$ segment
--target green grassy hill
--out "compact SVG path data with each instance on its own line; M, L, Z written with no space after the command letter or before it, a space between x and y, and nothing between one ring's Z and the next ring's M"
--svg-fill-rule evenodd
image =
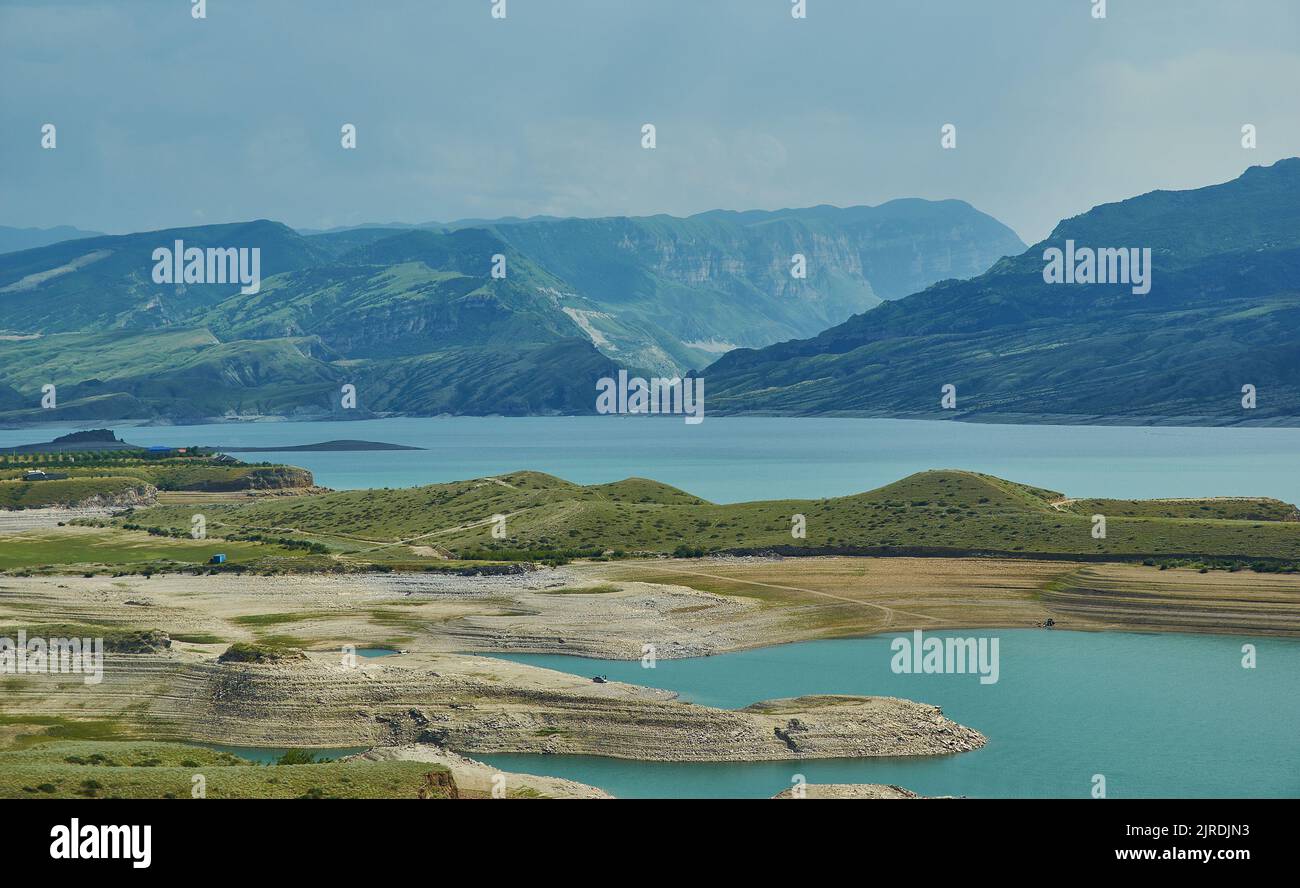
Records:
M435 547L448 557L513 559L632 553L690 554L755 550L816 553L1033 554L1114 559L1191 557L1300 560L1300 523L1290 519L1295 508L1277 503L1244 510L1220 500L1182 500L1176 514L1161 514L1170 506L1124 501L1078 501L1066 504L1061 494L976 473L947 470L919 473L868 493L818 500L788 500L716 505L658 483L636 478L614 484L582 486L539 473L528 472L400 490L360 490L216 507L206 510L212 533L239 532L279 533L320 541L347 557L378 561L412 561L411 546ZM131 520L144 526L188 527L190 509L158 506L138 513ZM1092 503L1101 503L1107 518L1106 538L1093 539ZM807 535L801 540L790 535L794 515L804 515ZM506 537L492 536L493 516L506 515Z
M95 476L28 482L20 479L0 480L0 509L25 509L55 506L76 506L98 500L104 505L111 501L124 501L128 497L140 500L152 499L156 491L153 486L136 477Z
M1300 521L1300 513L1294 505L1270 498L1218 497L1205 499L1180 499L1134 500L1099 499L1072 500L1062 506L1069 511L1083 515L1103 514L1109 516L1161 518L1221 519L1247 521Z

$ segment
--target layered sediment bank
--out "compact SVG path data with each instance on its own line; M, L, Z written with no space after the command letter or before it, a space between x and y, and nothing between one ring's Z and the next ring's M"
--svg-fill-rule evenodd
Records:
M0 591L0 626L68 625L166 632L172 643L152 653L109 653L102 682L89 688L74 677L13 677L0 719L0 730L24 731L4 718L104 719L118 738L180 740L254 747L337 747L433 744L467 753L535 753L593 755L664 761L752 761L811 758L948 754L979 747L984 737L947 719L932 705L884 697L807 697L763 702L735 711L683 703L670 692L612 681L602 682L457 650L475 646L499 651L500 646L467 630L495 616L509 620L532 604L538 617L548 602L573 625L597 606L589 637L622 656L639 656L643 638L660 639L666 652L705 652L750 641L737 626L777 627L761 604L687 589L577 592L553 583L575 577L551 574L516 577L300 577L168 576L151 578L6 578ZM235 642L269 654L260 663L219 658ZM402 652L369 660L349 653L378 643Z

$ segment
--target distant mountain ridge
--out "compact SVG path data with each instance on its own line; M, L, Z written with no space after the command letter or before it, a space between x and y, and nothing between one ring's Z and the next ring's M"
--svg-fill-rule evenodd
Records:
M1047 239L971 280L941 282L911 296L864 312L814 337L728 353L707 369L713 411L806 415L839 414L973 419L1212 423L1300 421L1300 341L1294 333L1300 320L1300 157L1252 168L1230 182L1188 191L1157 191L1097 208L1061 222ZM1154 263L1151 293L1140 297L1125 285L1045 283L1043 251L1069 241L1093 247L1150 247ZM939 389L949 383L957 388L956 408L942 410ZM1242 407L1244 385L1256 387L1256 408Z
M734 345L761 344L815 332L906 287L957 273L977 273L1020 242L1008 228L961 202L895 201L880 207L707 214L691 218L523 221L438 229L365 227L306 236L269 219L90 238L0 255L0 418L21 422L104 419L466 413L584 413L593 410L595 380L624 368L672 375L703 366ZM259 248L262 280L258 293L243 294L236 283L154 283L152 251L180 240L186 248ZM57 384L57 417L39 407L41 386ZM357 387L357 413L344 413L339 392L345 384ZM807 278L791 277L791 257L800 251L808 258ZM492 275L498 255L504 259L505 277Z
M49 228L19 228L0 225L0 254L40 247L68 240L103 236L101 232L81 230L72 226L62 225Z
M566 281L574 290L567 313L603 352L629 363L668 373L706 366L730 348L756 346L815 333L885 300L902 297L940 279L977 275L1003 256L1019 253L1025 246L1010 228L963 202L901 199L874 206L735 211L715 210L683 218L670 216L470 220L416 225L364 225L321 233L321 241L357 245L411 230L455 231L470 227L486 228ZM790 273L795 253L805 256L808 276L800 280Z
M5 343L0 408L16 421L146 418L193 419L242 415L353 416L383 413L497 412L517 414L571 412L590 402L591 380L615 370L558 308L535 291L556 281L487 232L472 229L448 234L415 230L362 246L305 238L280 223L263 220L69 242L0 258L0 329L15 331ZM246 245L261 248L263 279L258 293L243 295L238 284L156 285L150 278L152 249L178 239L196 247ZM43 383L57 384L57 413L37 407ZM493 254L508 254L510 274L504 280L489 277ZM356 387L356 413L346 413L341 394L344 384Z
M626 356L626 362L665 372L706 366L731 347L754 347L818 332L884 300L900 297L941 279L975 275L1024 246L1011 229L963 202L904 199L872 207L822 207L773 211L713 211L681 219L667 216L578 219L495 225L490 230L527 255L544 258L545 266L599 306L582 325L607 343L606 354ZM807 276L801 279L790 274L796 253L806 260Z

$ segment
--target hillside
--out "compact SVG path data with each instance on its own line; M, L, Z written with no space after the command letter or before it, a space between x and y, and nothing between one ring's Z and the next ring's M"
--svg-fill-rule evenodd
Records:
M1294 336L1300 305L1300 157L1252 168L1228 183L1189 191L1152 193L1100 207L1060 223L1049 238L971 280L942 282L912 296L867 311L810 339L729 353L707 369L711 410L719 412L886 415L944 418L1228 424L1247 421L1294 422L1300 415L1300 349ZM1065 247L1067 240L1094 248L1151 248L1153 269L1150 293L1138 296L1125 284L1045 284L1044 250ZM955 384L958 398L955 410L940 410L940 388ZM1256 386L1257 408L1242 409L1242 386Z
M977 276L1002 257L1020 252L1024 245L1010 229L962 201L895 200L876 207L819 207L773 211L713 211L681 219L667 216L550 220L494 224L492 228L502 239L540 261L594 303L594 311L574 306L593 338L607 341L606 352L634 365L673 372L706 366L729 348L758 346L816 333L884 300L899 298L939 280ZM791 275L791 257L798 252L807 258L807 277L798 280Z
M989 554L1117 560L1144 558L1191 558L1300 561L1300 526L1293 507L1261 499L1246 513L1238 500L1183 500L1177 517L1165 517L1141 501L1107 501L1103 511L1073 510L1061 494L971 472L930 470L858 495L818 500L788 500L716 505L644 478L586 487L533 471L401 490L361 490L216 506L206 511L212 533L288 533L324 543L348 559L411 563L434 557L469 559L539 559L610 554L656 553L686 555L734 551L780 551L789 554ZM162 506L135 514L132 523L176 530L189 526L189 509ZM1106 538L1094 539L1092 514L1107 516ZM805 516L806 538L791 537L792 517ZM505 537L491 535L496 515L505 515Z
M34 270L54 260L76 265L67 244L0 257L0 289L15 287L8 302L0 302L0 325L24 332L7 346L0 374L0 417L19 422L137 418L197 419L248 415L355 416L385 412L552 413L591 410L591 380L616 371L553 300L539 292L559 282L486 232L410 232L344 251L314 243L275 223L258 223L236 230L222 226L74 243L97 247L102 258L32 285ZM241 294L238 284L175 286L176 298L157 296L158 286L146 282L148 250L175 237L196 243L261 243L263 276L259 293ZM58 387L57 408L40 409L41 386L53 379ZM492 255L506 253L509 273L505 280L490 277ZM345 414L340 395L344 383L356 386L355 412ZM76 305L67 312L49 306Z
M113 439L111 431L97 430L89 435L100 438L100 447L93 449L52 450L43 452L27 448L0 453L0 510L50 507L129 506L153 504L158 492L202 494L240 493L272 491L294 493L313 488L312 473L298 467L270 464L249 464L208 457L149 454L142 449ZM29 481L28 472L46 472L50 477ZM89 444L93 441L72 441L72 445ZM112 443L103 443L105 433Z
M0 510L17 510L48 507L127 506L153 504L157 490L137 477L104 475L92 476L30 482L20 479L0 479Z
M240 284L154 284L152 251L182 241L186 247L260 247L260 272L263 279L325 260L329 254L283 225L262 219L254 222L204 226L66 241L48 246L0 255L0 329L21 333L47 334L121 329L130 330L149 329L182 323L230 292L237 292Z
M254 416L356 417L380 414L543 414L592 412L595 380L623 368L677 374L706 364L728 348L810 335L888 297L954 274L974 274L1021 245L1009 229L961 202L896 201L881 207L600 220L503 221L487 227L363 228L305 236L268 220L73 240L0 255L0 420L24 424L64 420L162 419L181 421ZM255 247L260 250L260 287L246 294L239 283L155 283L153 251L181 240L187 248ZM801 251L809 258L807 279L790 276L790 256ZM344 384L356 385L356 409L344 413L340 392ZM57 406L41 409L42 386L57 386ZM505 277L491 274L498 254L505 259Z

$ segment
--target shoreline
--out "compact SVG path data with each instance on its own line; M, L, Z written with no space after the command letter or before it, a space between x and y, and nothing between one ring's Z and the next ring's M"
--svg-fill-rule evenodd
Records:
M1083 427L1112 427L1182 429L1234 428L1285 429L1300 428L1300 417L1286 415L1260 418L1230 418L1150 415L1129 417L1100 415L985 413L938 416L935 411L899 412L837 412L815 413L752 411L735 412L714 409L708 412L709 417L727 419L893 420L903 422L958 422L971 425ZM368 422L384 420L605 418L601 413L580 413L479 414L471 413L410 414L400 413L350 416L333 413L314 415L258 415L234 417L225 416L198 418L94 418L31 422L10 420L0 421L0 431L62 430L71 427L83 428L88 424L109 424L122 428L167 428L171 427L261 425L284 423ZM655 417L646 413L645 419L680 423L680 416ZM621 414L611 418L626 419L629 415Z
M938 706L894 697L813 695L721 708L684 701L676 692L533 666L500 655L547 653L635 661L652 638L662 659L698 657L818 640L851 639L923 630L1028 628L1045 606L1030 593L1062 572L1056 563L827 558L811 560L707 559L674 564L595 563L496 577L383 574L312 576L7 577L0 581L0 628L74 623L97 630L161 628L172 636L165 650L107 655L104 684L87 687L78 676L5 676L6 700L0 711L0 749L38 748L71 730L90 741L196 743L252 748L361 748L353 767L416 768L419 763L465 773L467 793L482 792L487 766L474 757L498 754L590 756L633 762L760 762L949 755L984 747L984 734L946 718ZM779 598L761 598L615 575L632 568L657 572L695 567L694 581L730 584ZM522 773L506 779L525 796L599 797L600 788ZM300 657L262 663L221 663L216 658L232 643L296 646ZM1187 595L1252 578L1121 568L1170 583ZM1135 629L1117 622L1067 618L1059 631L1174 632L1174 625ZM339 657L344 645L394 648L399 652L347 665ZM963 594L973 595L986 625L963 625L953 608ZM1291 591L1300 603L1300 578L1267 577ZM830 585L836 598L802 597ZM769 574L773 569L795 572L784 583ZM844 570L855 572L857 586L843 582ZM850 795L874 790L835 789Z
M0 711L0 739L31 733L22 726L40 718L111 721L114 739L181 741L250 747L347 748L432 743L466 753L594 754L639 760L718 761L948 754L982 746L984 737L944 718L936 706L888 697L814 697L758 702L743 709L716 709L680 701L674 693L613 681L604 683L464 651L474 620L523 610L505 600L533 577L243 577L219 575L105 578L7 578L0 610L2 625L85 624L78 636L105 632L96 626L160 628L172 636L164 651L108 654L103 685L115 691L107 697L73 680L12 677L4 713ZM265 663L221 663L216 658L234 641L259 646L292 644L304 653ZM751 612L752 605L729 606L719 597L689 592L655 596L669 610L689 601ZM403 653L349 664L339 654L344 645L398 647ZM639 634L644 615L629 614L621 620L624 638ZM548 595L557 602L628 596Z

